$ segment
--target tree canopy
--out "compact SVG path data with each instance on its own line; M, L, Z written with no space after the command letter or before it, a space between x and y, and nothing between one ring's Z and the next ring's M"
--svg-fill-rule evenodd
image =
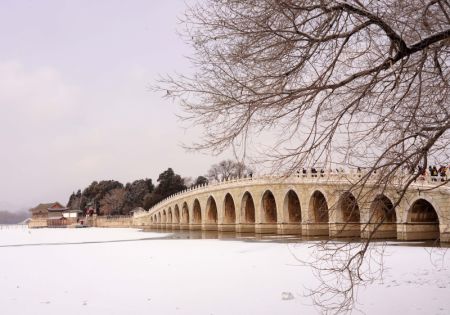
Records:
M152 194L148 194L145 198L144 207L149 208L165 198L173 194L183 190L187 188L184 183L184 181L182 177L174 172L172 168L168 168L167 170L160 174L157 180L158 184Z
M132 210L137 207L144 207L144 201L146 195L152 193L154 189L154 185L151 179L140 179L126 185L125 187L125 191L123 207L123 212L128 213Z
M70 196L67 206L73 209L81 209L85 210L89 204L92 208L95 205L101 215L120 214L129 214L131 210L137 207L144 207L144 197L153 191L154 187L151 179L141 179L126 184L125 186L120 182L112 180L106 181L104 180L99 182L95 181L90 184L82 193L80 190Z
M204 185L209 183L208 179L204 176L198 176L194 182L193 185L194 186Z

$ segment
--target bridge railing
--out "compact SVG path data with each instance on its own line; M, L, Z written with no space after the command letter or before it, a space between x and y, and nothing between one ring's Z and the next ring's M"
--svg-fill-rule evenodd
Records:
M97 218L99 218L107 220L115 220L128 219L132 217L132 215L101 215L103 216L98 215Z
M147 211L144 213L135 214L135 218L147 216L149 212L172 200L177 198L181 195L189 194L193 192L199 193L203 190L207 190L219 186L229 185L235 183L249 182L250 181L255 183L272 180L278 180L282 179L289 180L294 180L297 182L311 183L319 181L323 181L327 182L334 181L340 182L345 181L348 183L353 183L361 179L367 172L360 170L351 170L347 171L341 170L317 170L316 172L309 170L297 172L288 176L282 175L265 174L257 176L246 176L239 178L235 178L218 181L213 181L206 184L198 185L191 187L171 195L160 201ZM447 176L433 176L426 174L428 175L420 175L415 183L421 185L448 185L448 180ZM378 178L377 174L371 174L374 183ZM405 174L404 179L410 178L411 174Z

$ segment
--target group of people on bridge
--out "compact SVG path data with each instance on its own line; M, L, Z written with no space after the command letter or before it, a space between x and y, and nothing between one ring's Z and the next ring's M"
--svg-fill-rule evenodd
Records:
M423 179L427 176L431 176L432 181L437 181L439 177L443 181L447 181L447 175L450 169L450 165L446 166L442 165L438 167L439 166L432 165L428 166L428 169L424 167L419 165L417 168L417 173L415 168L411 169L411 174L419 174L422 177L419 179ZM302 170L297 170L296 174L299 178L301 176L306 177L309 173L313 177L317 177L319 176L324 177L326 172L330 174L343 174L346 172L343 168L329 169L326 171L322 168L310 167L312 168L302 168ZM361 174L363 171L361 167L357 167L356 172L357 174ZM376 174L376 170L374 170L373 173Z
M438 167L433 165L429 165L427 170L425 167L419 165L417 168L418 175L419 174L424 177L429 175L430 176L431 176L433 181L437 181L437 177L440 177L442 182L447 180L447 174L450 168L450 165L446 166L442 165Z

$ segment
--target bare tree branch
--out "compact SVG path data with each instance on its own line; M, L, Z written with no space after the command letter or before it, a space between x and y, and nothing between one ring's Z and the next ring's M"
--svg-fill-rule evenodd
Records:
M257 140L264 144L263 152L258 157L262 164L268 163L272 168L290 174L303 167L334 168L344 166L359 167L365 171L351 189L357 203L362 205L368 197L368 185L384 191L394 186L398 195L379 221L370 222L368 241L359 243L326 243L317 249L317 271L325 272L324 280L330 279L332 272L337 272L336 282L326 282L317 292L327 292L324 298L315 301L335 312L348 311L352 304L355 287L372 277L364 277L368 262L379 249L370 245L372 238L403 200L408 189L430 165L448 166L450 135L450 3L446 0L409 1L365 0L332 1L310 0L305 1L287 0L206 0L189 8L184 17L185 36L195 53L191 60L195 70L192 76L167 76L154 87L180 102L184 109L186 121L204 129L204 139L191 147L219 153L231 147L255 152L260 145ZM357 210L354 206L349 208L350 214ZM338 294L343 299L334 300Z

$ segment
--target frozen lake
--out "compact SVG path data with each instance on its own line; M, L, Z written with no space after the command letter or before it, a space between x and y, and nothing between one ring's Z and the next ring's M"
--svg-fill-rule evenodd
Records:
M210 240L159 239L167 234L142 232L135 229L40 229L30 230L24 228L0 230L0 296L1 314L224 314L315 314L320 312L312 306L311 299L305 296L316 283L309 267L300 266L293 254L306 258L311 251L311 243L290 244L273 242L250 242L231 240ZM359 290L358 303L354 313L379 314L450 314L450 259L446 249L400 246L387 246L386 267L383 280Z

